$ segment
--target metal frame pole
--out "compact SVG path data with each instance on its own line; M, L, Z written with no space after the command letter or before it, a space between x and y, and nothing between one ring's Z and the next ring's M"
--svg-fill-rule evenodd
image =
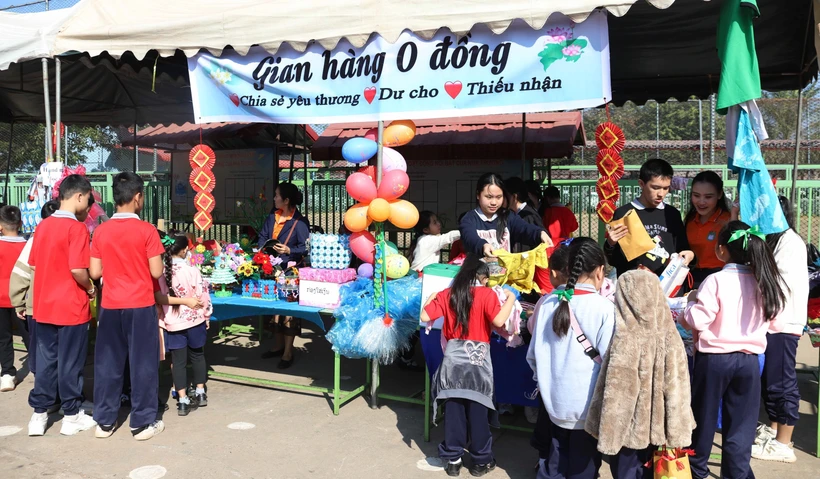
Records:
M56 137L54 142L55 146L55 157L57 161L62 161L61 148L61 61L59 57L55 57L55 80L56 84L55 93L56 98L55 99L56 119L54 133Z
M138 169L138 163L139 147L137 143L138 129L136 118L135 117L133 139L134 147L133 170L135 174Z
M378 360L371 360L371 378L370 401L370 407L374 409L378 408L378 399L380 382L379 371L379 364ZM384 123L380 120L378 124L377 145L378 143L376 170L376 182L378 188L382 180L383 148L383 141Z
M526 179L532 179L526 177L526 117L526 113L522 113L522 124L521 147L521 178Z
M12 145L14 137L13 133L14 123L13 120L10 124L9 142L7 154L7 166L5 186L4 188L3 203L9 204L9 192L10 170L10 164L13 151Z
M703 129L702 100L698 99L699 119L699 139L700 161L700 165L704 164L703 138Z
M43 77L43 88L45 108L45 154L46 162L52 161L51 150L52 139L51 132L51 113L48 71L48 62L46 58L43 58L41 62L42 63Z
M801 135L801 124L803 108L803 90L801 89L798 94L798 112L796 126L795 149L792 175L791 198L792 207L795 207L797 200L797 186L798 170Z

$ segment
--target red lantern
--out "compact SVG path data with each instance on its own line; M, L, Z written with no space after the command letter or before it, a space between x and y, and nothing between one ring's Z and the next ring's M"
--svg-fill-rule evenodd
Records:
M620 197L619 187L616 180L610 177L601 176L596 183L596 191L600 200L609 200L616 203Z
M614 202L609 200L601 200L596 207L596 211L601 220L607 223L611 222L614 216L615 211L616 207Z
M610 177L617 181L623 177L624 171L624 161L618 152L613 149L600 149L596 157L596 165L600 176L605 177Z
M198 212L194 216L193 221L196 227L202 231L209 229L213 224L213 218L211 214L215 207L215 197L211 194L215 187L215 176L211 169L215 164L215 153L208 145L200 144L191 149L189 156L189 163L191 164L192 170L189 180L192 187L197 193L194 199L194 204Z
M596 143L599 149L612 149L618 152L622 151L625 146L625 136L621 128L611 122L607 121L599 125L596 129L595 135Z

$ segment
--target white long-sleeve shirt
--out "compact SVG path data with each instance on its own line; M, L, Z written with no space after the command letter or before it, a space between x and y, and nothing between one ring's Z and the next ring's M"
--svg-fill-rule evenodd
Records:
M784 282L788 287L782 286L786 299L785 306L778 318L784 325L783 333L801 336L806 325L808 312L807 307L809 292L809 277L807 264L808 260L806 246L801 237L793 230L789 229L781 237L774 251L775 260Z
M435 235L424 235L418 238L413 257L411 268L416 271L422 271L426 266L440 262L440 251L445 247L460 239L460 233L458 229L445 234Z

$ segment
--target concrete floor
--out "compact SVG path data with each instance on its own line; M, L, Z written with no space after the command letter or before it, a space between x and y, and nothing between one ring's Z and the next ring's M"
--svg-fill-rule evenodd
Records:
M433 429L431 443L423 442L423 408L384 400L379 409L371 410L365 398L359 397L343 407L339 416L333 416L329 400L321 395L279 390L215 380L209 381L209 406L184 417L177 417L174 405L164 416L167 431L147 442L134 441L125 426L108 439L94 439L92 430L73 437L59 436L59 413L50 418L51 425L44 437L30 438L25 433L31 410L26 403L33 378L29 374L14 392L0 394L0 479L48 477L58 479L91 478L129 478L136 479L181 478L421 478L446 477L441 470L429 466L427 457L436 457L442 428ZM324 338L306 330L303 338L297 338L298 351L294 366L283 374L276 369L276 360L261 360L259 343L238 335L207 346L209 366L218 371L331 387L333 378L332 353ZM820 478L820 460L815 459L817 383L812 375L800 374L802 422L798 425L794 443L798 451L798 463L789 465L752 461L757 478L772 479L784 477ZM494 449L499 468L487 477L532 479L536 453L529 445L529 434L502 430L494 433ZM411 394L423 388L423 375L384 366L381 390L386 393ZM342 360L343 387L352 388L364 382L365 361ZM805 337L798 352L798 368L816 367L818 354ZM90 398L93 370L90 356L85 390ZM170 389L170 374L162 376L162 391ZM527 425L520 410L514 424ZM611 478L607 465L602 466L601 477ZM17 351L18 362L23 362L26 353ZM461 477L471 477L465 468Z

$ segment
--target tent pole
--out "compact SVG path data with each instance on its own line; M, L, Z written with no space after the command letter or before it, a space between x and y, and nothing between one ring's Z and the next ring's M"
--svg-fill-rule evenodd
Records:
M136 174L138 167L138 157L139 151L137 141L138 131L138 127L137 122L135 117L133 139L134 147L133 170Z
M522 123L521 146L521 177L522 179L526 178L526 113L522 113Z
M294 174L294 160L296 140L295 138L296 134L296 127L294 124L293 131L293 135L291 141L291 156L290 160L289 179L288 181L292 183Z
M698 98L699 118L699 139L700 161L700 165L704 165L703 137L703 125L702 104L702 100Z
M58 161L62 161L61 148L61 61L59 57L55 57L55 80L56 84L55 95L55 99L56 119L54 133L56 137L54 142L55 146L55 157Z
M791 198L792 207L794 208L797 200L797 188L798 168L801 137L801 124L803 108L803 90L801 89L798 94L798 112L796 126L795 149L792 175Z
M303 152L304 180L304 187L305 191L304 202L304 208L306 212L309 211L309 204L308 200L310 196L310 193L308 181L309 172L308 174L307 141L307 125L303 123L303 146L302 144Z
M10 132L8 149L7 154L7 166L5 186L4 188L3 203L9 204L9 192L10 170L10 165L12 153L13 151L12 146L14 137L13 134L14 122L10 122Z
M377 359L375 360L371 360L371 373L370 406L373 410L378 408L378 399L380 383L379 370L379 363ZM383 150L383 141L384 123L380 120L378 124L377 142L378 148L377 152L376 175L376 185L379 186L382 180Z
M43 71L43 86L45 109L45 154L46 162L52 161L51 150L52 139L51 134L51 121L50 98L49 88L48 67L48 62L46 58L43 58L41 62Z
M551 172L552 164L552 158L548 158L547 161L547 174L548 186L552 186L552 170Z
M68 138L68 127L66 126L64 130L63 139L64 137L64 147L63 151L67 161L68 153L68 149L69 145Z

